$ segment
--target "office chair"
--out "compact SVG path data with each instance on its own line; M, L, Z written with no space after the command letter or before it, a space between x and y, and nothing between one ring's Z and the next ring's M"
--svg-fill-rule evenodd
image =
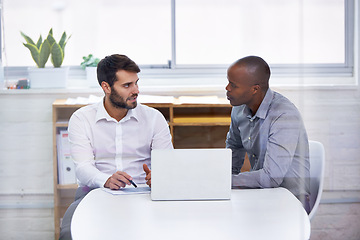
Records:
M323 189L324 172L325 162L325 152L322 143L315 141L309 141L310 168L310 211L309 216L310 222L314 216L319 205Z

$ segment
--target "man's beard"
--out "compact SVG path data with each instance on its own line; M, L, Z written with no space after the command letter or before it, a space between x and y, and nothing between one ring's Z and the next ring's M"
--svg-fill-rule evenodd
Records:
M109 98L110 101L115 108L122 108L129 109L133 109L137 106L137 102L136 101L131 104L127 104L127 100L131 99L129 98L137 97L138 95L139 94L134 94L128 98L126 100L117 93L113 87L111 87L111 92Z

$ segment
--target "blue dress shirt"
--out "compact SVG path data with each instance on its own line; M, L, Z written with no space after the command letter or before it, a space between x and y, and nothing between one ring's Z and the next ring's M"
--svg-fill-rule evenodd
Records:
M296 196L308 195L310 186L309 175L310 166L309 159L309 147L307 134L300 114L296 107L285 97L269 88L259 108L253 117L247 105L234 106L231 115L231 122L230 129L227 135L226 143L226 147L232 149L232 170L233 174L232 181L233 186L253 188L265 188L282 187L286 188ZM239 172L244 162L245 153L247 152L251 166L250 172Z

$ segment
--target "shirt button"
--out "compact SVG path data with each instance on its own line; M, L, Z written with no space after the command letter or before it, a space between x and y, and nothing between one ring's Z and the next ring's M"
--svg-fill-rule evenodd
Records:
M250 140L251 138L252 137L247 138Z

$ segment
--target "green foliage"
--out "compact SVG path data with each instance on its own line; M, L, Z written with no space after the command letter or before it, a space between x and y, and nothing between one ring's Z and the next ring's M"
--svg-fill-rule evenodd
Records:
M86 67L97 67L98 64L100 60L99 58L95 58L92 54L87 55L89 56L84 56L83 59L83 63L82 61L81 65L84 70Z
M53 36L53 32L52 28L51 28L46 39L43 42L41 34L36 44L34 42L31 38L22 32L20 33L24 38L26 42L22 44L29 49L32 57L36 64L40 68L44 68L46 63L51 55L51 61L54 67L58 68L62 65L64 58L64 50L68 40L71 36L67 37L66 32L63 33L59 42L56 42Z

